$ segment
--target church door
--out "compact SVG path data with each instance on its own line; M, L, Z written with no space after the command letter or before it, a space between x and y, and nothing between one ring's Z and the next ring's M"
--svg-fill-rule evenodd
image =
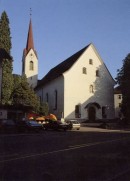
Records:
M90 122L94 122L96 118L96 112L95 108L91 106L91 107L88 108L88 117Z

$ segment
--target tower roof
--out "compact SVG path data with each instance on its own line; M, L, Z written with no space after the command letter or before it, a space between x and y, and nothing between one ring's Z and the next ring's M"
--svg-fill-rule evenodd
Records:
M27 40L26 49L28 51L32 48L34 50L33 35L32 26L32 22L30 18L30 20L29 27Z

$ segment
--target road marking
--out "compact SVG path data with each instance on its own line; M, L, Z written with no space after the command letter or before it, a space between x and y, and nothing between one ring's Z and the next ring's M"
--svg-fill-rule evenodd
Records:
M110 178L105 181L111 181L115 179L117 179L124 175L124 174L129 173L130 169L129 167L127 170L121 172Z
M30 155L25 155L13 158L1 160L0 163L10 162L13 161L25 159L34 157L43 156L51 154L63 152L73 150L79 149L85 147L94 146L96 145L109 143L123 140L128 139L130 138L127 137L123 137L125 138L111 140L107 141L99 142L84 144L78 145L69 146L69 147L64 149L52 151L43 153L39 153Z
M92 146L96 145L109 143L117 141L125 140L126 139L130 139L127 137L123 137L125 138L111 140L99 142L90 143L86 144L74 145L69 146L71 149L71 147L74 148L85 147Z

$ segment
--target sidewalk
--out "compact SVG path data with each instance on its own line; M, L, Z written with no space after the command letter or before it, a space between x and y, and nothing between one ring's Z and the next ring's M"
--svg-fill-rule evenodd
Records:
M123 132L121 131L126 132L130 132L130 124L126 126L127 125L123 126L120 126L116 124L111 124L113 123L109 124L109 127L104 128L99 126L102 124L96 123L83 123L82 125L81 123L82 130L91 131L95 132L93 131L106 132L113 132L114 131L119 132Z

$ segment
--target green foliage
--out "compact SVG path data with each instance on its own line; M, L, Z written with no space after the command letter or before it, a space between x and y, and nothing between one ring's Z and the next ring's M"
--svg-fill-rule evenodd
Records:
M14 79L14 88L12 96L13 100L13 104L15 105L19 105L28 106L32 107L32 110L36 112L39 112L40 106L40 101L39 99L32 88L30 88L25 75L21 76L16 76L15 74Z
M11 104L12 102L11 96L13 88L13 82L12 69L13 71L12 64L12 60L4 59L2 61L1 59L2 65L2 77L1 94L1 103L4 104ZM10 50L12 46L11 43L10 31L9 24L9 20L7 15L5 11L4 11L1 16L0 23L0 48L1 48L5 49L8 54L10 55Z
M41 103L39 111L39 114L46 116L48 115L49 111L49 107L47 102L43 103Z
M11 40L10 31L9 24L9 20L7 15L5 11L4 11L1 16L0 23L0 48L4 48L10 55L10 51L12 47Z
M128 54L126 58L123 61L123 65L121 69L119 71L118 69L117 79L116 77L117 82L119 85L121 89L122 93L122 105L121 109L125 117L129 120L130 120L130 54Z
M2 86L1 93L1 103L4 104L11 104L12 102L11 96L13 88L13 83L12 68L12 62L9 60L6 59L2 61L2 83L1 88Z

